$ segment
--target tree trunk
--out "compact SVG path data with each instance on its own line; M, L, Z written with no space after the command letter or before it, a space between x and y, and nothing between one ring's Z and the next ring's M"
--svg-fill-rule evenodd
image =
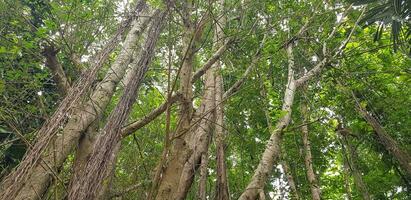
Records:
M312 161L311 147L309 139L309 130L307 124L309 120L308 113L307 105L304 101L301 106L301 112L303 116L303 123L304 125L300 128L302 129L303 143L305 154L305 158L304 158L307 176L310 186L312 198L314 200L320 200L320 188L319 188L317 179L313 168Z
M195 171L199 166L201 159L201 155L207 152L210 141L211 141L212 125L214 125L215 119L215 72L214 70L210 70L206 72L206 78L204 94L202 98L202 102L198 111L198 119L197 117L192 120L192 126L196 127L192 134L186 135L186 141L188 141L188 148L189 156L187 160L184 165L180 178L177 191L174 196L176 200L177 199L181 200L185 198L190 187L194 179Z
M216 196L216 200L228 200L230 199L228 187L228 181L226 164L225 147L226 149L225 140L226 136L224 128L224 105L222 101L223 91L223 81L221 75L217 75L216 80L216 120L215 127L216 149L216 163L217 171Z
M188 155L186 155L185 149L187 149L187 143L184 138L183 134L189 134L191 117L192 115L192 91L191 80L193 68L192 65L194 57L194 46L191 40L195 30L190 27L186 27L186 33L183 40L184 50L185 54L182 66L180 72L180 86L179 90L182 96L179 114L179 119L177 128L174 134L170 151L170 155L168 158L168 163L162 175L162 179L160 180L159 187L156 197L159 200L169 200L173 193L177 191L179 180L183 166Z
M342 137L342 139L346 154L345 157L346 158L349 169L351 169L351 172L353 176L355 184L362 196L364 200L370 200L371 198L369 194L368 190L363 180L362 175L358 168L357 163L358 158L357 154L348 137L350 135L351 135L350 131L347 129L339 129L338 131Z
M294 100L294 96L296 88L296 84L294 78L294 59L292 49L292 43L287 47L288 63L288 79L286 87L285 92L283 103L282 110L285 113L284 116L280 118L276 125L275 129L272 131L271 136L267 144L264 152L257 168L255 171L253 176L245 190L240 197L239 200L254 200L258 198L259 191L263 189L268 177L272 170L279 157L281 149L280 146L281 138L283 129L287 127L290 121L291 117L291 108Z
M194 26L195 23L190 19L191 7L190 2L185 2L183 6L185 8L181 11L187 14L183 19L185 27L185 34L183 37L183 62L179 73L180 83L179 91L181 94L181 102L178 116L179 118L177 126L174 135L171 136L170 154L167 159L168 161L162 174L162 178L159 183L159 187L156 196L156 200L167 200L176 196L182 193L180 186L180 178L185 164L188 160L191 154L187 137L191 135L191 124L193 112L192 98L193 100L192 87L193 61L196 53L197 44L201 38L203 32L204 24L199 24L198 26Z
M282 164L284 171L285 175L286 173L288 183L291 189L292 194L291 197L293 197L292 199L300 200L301 198L297 188L296 183L292 174L292 172L288 163L285 159L284 157L283 159ZM284 156L285 158L285 155L283 155Z
M60 134L48 145L47 149L41 158L48 165L58 169L62 166L67 156L71 153L73 148L77 143L81 135L89 126L106 108L115 90L116 85L124 75L127 67L131 59L133 50L135 48L137 38L144 29L148 22L148 18L139 18L138 22L134 22L133 30L128 33L127 38L122 51L110 69L111 69L100 83L92 94L91 99L82 105L80 105L66 124ZM45 165L40 162L31 171L30 176L18 193L15 199L21 200L32 199L37 199L45 193L48 187L53 175ZM54 162L52 151L53 146L57 147L55 153L56 162Z
M75 161L73 165L73 172L74 176L81 174L87 161L90 157L98 137L100 121L102 117L104 109L100 108L102 109L94 114L98 115L96 119L91 123L84 134L80 137L79 144L76 154ZM128 66L133 56L137 57L141 48L140 43L147 40L147 30L143 34L140 26L146 27L150 20L147 18L140 23L136 22L130 31L131 34L129 34L125 41L125 44L117 59L117 60L121 59L119 63L115 62L112 68L117 66L118 65L123 65ZM122 77L122 84L128 85L132 79L133 73L132 73L138 66L133 63L129 66L127 71L123 72L123 76L117 75L119 81ZM147 9L141 13L148 16L152 14L152 10ZM117 72L110 71L114 74ZM118 145L120 149L120 142ZM141 37L139 38L140 33L141 33Z
M357 111L358 111L363 118L367 121L369 125L373 128L385 149L393 155L398 162L401 168L402 168L409 178L411 178L411 157L406 151L402 150L396 141L391 137L377 120L377 119L361 106L357 97L356 97L353 92L352 95L355 101Z
M229 200L230 198L228 188L228 181L226 165L225 158L226 160L225 151L226 146L225 143L226 133L224 129L225 125L224 120L224 108L223 97L224 91L223 82L223 78L220 72L221 68L221 61L217 61L215 64L215 104L216 108L215 111L216 119L214 128L215 132L216 152L216 166L217 170L216 185L216 193L215 200ZM222 29L226 25L226 20L223 16L218 19L218 25L215 26L214 44L217 45L213 47L216 49L223 45L224 37L224 33ZM216 5L220 12L223 12L224 8L224 0L219 0Z
M259 192L259 200L265 200L266 198L265 194L263 189L262 188Z
M343 151L344 171L344 187L347 199L349 200L353 199L352 198L350 183L350 167L348 161L348 159L345 148L343 146Z
M202 154L201 158L200 173L198 190L197 199L200 200L206 200L207 198L206 194L206 190L208 171L208 152L206 152Z
M69 188L68 199L96 199L100 196L98 195L104 187L103 185L108 185L107 178L111 171L110 166L114 165L115 159L119 148L117 148L122 136L121 130L124 123L126 121L138 94L138 90L148 69L148 67L154 54L155 46L159 36L164 18L169 12L165 11L154 13L152 24L147 34L147 38L145 44L137 62L132 64L137 66L132 71L134 79L131 80L126 86L118 104L110 115L107 123L98 138L91 154L83 171L77 176L73 175Z

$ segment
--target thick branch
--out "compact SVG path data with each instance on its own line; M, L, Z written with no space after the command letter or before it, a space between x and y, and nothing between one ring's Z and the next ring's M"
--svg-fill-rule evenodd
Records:
M231 42L231 40L229 40L217 50L202 67L195 72L192 78L192 83L193 83L201 77L207 70L211 68L211 67L215 62L219 60L219 59L225 51Z
M70 88L70 84L62 67L57 58L57 54L59 50L54 48L53 46L48 46L44 48L43 54L46 59L45 65L49 68L53 76L53 78L56 83L59 90L60 95L62 96L66 95L68 91Z
M143 127L152 121L164 112L167 108L167 103L171 104L170 105L176 102L182 96L179 94L174 94L169 100L165 102L145 116L139 120L129 124L122 128L122 137L125 137L131 134L137 130Z
M355 106L357 110L361 115L374 130L376 133L382 144L386 149L388 151L396 158L398 162L401 167L406 173L408 177L411 177L411 157L407 152L402 149L401 148L399 144L388 134L384 128L379 122L379 121L360 105L360 103L358 99L352 91L352 97L354 98L355 102Z

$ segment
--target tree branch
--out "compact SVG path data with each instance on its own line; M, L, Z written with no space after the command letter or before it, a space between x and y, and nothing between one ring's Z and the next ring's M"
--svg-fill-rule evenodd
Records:
M59 92L61 96L65 96L70 88L71 87L69 82L63 69L57 58L57 54L59 51L59 49L57 49L53 46L49 46L45 47L42 53L46 59L45 65L49 68L53 76L53 78L57 85Z
M125 137L131 134L137 130L143 127L148 124L155 119L164 112L166 111L168 103L171 105L181 98L181 94L177 93L172 96L171 97L168 101L165 102L145 116L137 121L131 123L127 125L122 128L122 137Z
M192 83L193 83L197 80L203 75L204 75L207 70L211 68L211 67L222 55L228 47L232 41L230 39L222 45L208 60L202 67L195 72L192 78Z

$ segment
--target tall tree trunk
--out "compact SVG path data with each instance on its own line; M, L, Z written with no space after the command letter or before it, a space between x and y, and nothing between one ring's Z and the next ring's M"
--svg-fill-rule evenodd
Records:
M45 193L48 187L53 175L46 166L47 165L59 169L78 142L81 135L89 126L95 120L100 116L107 106L115 90L117 84L124 75L132 56L133 49L138 48L136 42L138 37L145 28L150 18L139 18L137 22L133 22L133 29L128 33L126 41L123 46L123 50L103 79L92 94L90 100L79 106L72 116L68 121L61 132L48 146L41 158L39 158L43 161L36 165L31 171L30 176L18 193L15 199L21 200L30 199L37 199ZM55 152L53 152L53 146L57 147ZM54 156L50 152L55 153L55 163L54 160Z
M192 129L191 125L193 114L193 106L192 102L193 96L192 92L193 62L196 52L197 43L198 43L202 36L203 30L205 24L204 21L197 24L189 17L192 10L192 6L190 2L184 2L182 11L184 14L183 19L185 27L185 33L183 37L183 62L179 72L180 84L179 92L181 93L181 102L178 116L179 118L175 133L171 137L170 154L167 159L168 161L162 174L162 178L159 183L159 187L156 195L156 199L161 200L167 200L183 194L185 189L181 188L179 184L185 163L187 163L191 153L190 150L188 138L191 134ZM184 184L191 184L191 182Z
M224 120L224 103L222 102L223 98L224 91L223 82L223 78L220 72L221 68L221 62L217 61L215 65L215 72L216 70L215 79L215 107L216 121L214 129L215 131L216 153L216 169L217 167L216 195L215 200L228 200L230 199L228 187L228 181L226 164L225 159L225 147L226 147L225 143L226 133L224 129L225 125ZM214 44L215 44L214 48L217 49L223 44L224 33L222 29L224 26L225 28L226 20L223 16L218 19L218 23L215 27ZM217 3L217 7L222 14L224 7L224 0L219 0Z
M162 174L162 179L160 180L159 187L157 192L156 199L161 200L169 199L177 189L179 183L179 179L183 166L188 155L186 155L185 149L187 149L187 143L184 138L184 134L189 134L192 111L192 90L191 81L193 68L192 65L194 57L194 43L197 41L192 41L193 35L195 31L193 27L186 27L185 33L186 33L183 39L184 53L183 63L181 67L179 76L180 78L180 86L179 90L182 96L179 112L179 121L171 144L170 155L168 158L168 163Z
M96 112L98 118L95 119L90 125L80 139L75 159L73 166L73 172L74 176L81 174L84 169L86 163L90 157L94 146L96 142L99 135L99 128L100 121L103 116L103 109L99 110L101 111ZM140 31L142 24L145 28L151 19L147 18L140 23L136 22L130 31L131 32L125 40L125 45L120 54L118 59L123 60L121 63L117 63L113 64L113 68L117 65L124 65L128 66L128 64L131 60L133 56L138 57L141 50L141 43L147 41L147 31L144 32ZM132 62L128 68L128 70L124 73L122 77L117 77L124 81L119 81L125 85L127 85L131 82L133 75L133 71L139 66ZM148 8L142 12L142 15L150 16L153 11ZM120 148L120 142L116 148ZM111 72L115 74L114 70Z
M409 178L411 178L411 157L406 151L402 150L398 143L390 136L374 116L362 107L361 107L360 103L358 99L352 91L352 95L355 101L356 108L357 110L363 118L367 121L369 125L373 128L385 149L393 155L398 162L401 168L402 168Z
M179 181L178 188L173 197L180 200L185 199L185 198L192 183L194 179L195 172L198 168L201 161L201 155L208 151L209 144L211 140L212 127L215 121L215 111L214 113L215 105L215 70L208 70L206 73L206 80L204 93L202 98L202 102L198 110L198 114L194 115L196 116L192 121L192 125L196 130L192 130L192 134L186 135L186 141L188 141L188 151L189 153L188 158L184 164L183 169L181 173Z
M107 123L98 138L93 148L93 151L83 171L77 176L73 176L69 188L68 199L97 199L100 191L106 183L106 179L111 171L110 167L114 164L117 153L119 149L117 146L122 137L121 129L125 121L126 121L138 94L138 90L148 69L148 67L154 54L155 46L159 36L164 18L167 14L167 11L155 13L150 29L148 31L147 38L145 44L137 62L132 64L137 66L132 71L134 79L129 82L125 88L122 96L119 102L109 117Z
M30 184L29 181L33 174L32 170L39 165L56 176L57 172L54 172L53 167L48 164L43 158L44 154L50 153L49 145L53 142L60 130L67 120L74 118L73 114L77 108L81 105L84 96L88 93L97 77L97 74L107 60L112 51L115 49L133 20L136 19L136 14L142 10L145 6L144 2L140 1L131 15L127 16L120 25L117 31L98 53L93 58L88 69L84 71L76 83L61 102L51 117L45 122L37 133L35 141L33 145L30 145L30 150L26 152L22 160L15 170L8 175L2 182L0 187L2 188L0 196L7 199L15 199L25 185ZM33 186L27 191L35 190L35 198L38 198L40 195ZM42 182L40 188L44 187L44 182Z
M347 129L339 129L338 131L342 137L342 139L345 150L347 153L345 156L349 167L353 176L355 184L362 196L364 200L370 200L371 198L369 194L368 190L363 180L362 175L358 168L357 162L358 158L357 154L348 137L351 135L350 131Z
M291 194L292 199L300 200L301 199L300 194L298 191L296 183L292 174L292 172L288 163L285 159L285 155L283 155L283 159L282 164L284 171L284 172L286 175L288 183L291 189L292 195Z
M308 111L307 106L305 102L303 102L301 106L301 112L303 116L303 123L304 125L300 128L302 129L303 143L305 154L305 158L304 158L307 176L310 186L312 198L314 200L320 200L320 188L319 188L317 179L313 168L312 161L311 147L309 137L309 131L307 123L309 122Z
M294 79L294 58L292 50L293 49L292 44L287 45L288 65L288 79L285 91L282 109L285 114L279 120L276 125L274 130L271 132L271 136L267 144L264 152L257 168L250 182L238 200L253 200L258 198L259 191L263 189L268 177L272 170L279 157L281 149L280 146L282 132L288 125L290 121L291 117L291 108L294 100L294 96L296 88L296 83Z
M224 128L224 105L222 101L223 99L223 81L221 75L217 75L216 80L216 121L215 125L216 151L217 178L216 189L216 200L229 200L230 198L229 193L228 182L226 162L225 149L226 147L225 142L226 134Z
M342 151L344 166L343 164L344 170L344 187L346 195L346 198L349 200L353 199L352 198L351 188L350 183L350 166L349 166L347 154L345 149L344 147L342 148L343 152Z
M207 198L206 194L207 190L206 191L207 185L208 167L208 152L206 152L202 154L201 158L200 173L198 190L197 197L198 200L206 200Z

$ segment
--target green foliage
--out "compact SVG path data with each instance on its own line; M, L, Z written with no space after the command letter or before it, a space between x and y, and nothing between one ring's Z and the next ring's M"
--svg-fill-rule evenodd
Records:
M410 179L404 178L404 172L380 142L372 128L356 111L350 90L360 97L361 106L372 113L406 152L411 153L411 85L410 72L411 60L403 54L394 52L387 43L393 38L397 49L400 39L409 38L405 28L408 22L391 16L407 18L410 10L408 1L371 1L360 1L369 4L368 15L361 21L370 23L384 21L385 26L391 25L392 31L380 26L357 27L352 38L341 55L330 63L320 74L308 83L306 92L298 89L292 109L292 121L284 133L282 146L283 158L291 167L291 172L303 199L311 199L311 193L304 163L304 154L301 130L302 120L300 104L307 101L309 109L309 127L313 166L319 181L323 199L343 199L347 195L344 186L344 149L341 136L335 131L341 121L352 133L349 138L358 156L358 167L373 199L410 199ZM360 13L358 8L353 9L343 20L338 18L348 6L347 1L268 1L262 0L246 2L234 0L225 0L223 15L227 20L227 24L223 29L226 36L235 39L221 59L223 66L217 73L223 75L225 91L239 79L253 60L262 39L267 34L266 42L254 69L236 94L225 102L226 159L231 197L236 200L243 192L254 172L276 123L285 113L282 106L287 79L287 57L283 46L308 21L307 32L297 38L294 49L296 78L300 77L323 58L323 41L331 49L335 48L347 37ZM5 175L17 164L26 150L26 145L17 134L21 133L31 143L37 131L51 114L62 98L59 93L51 73L44 64L44 57L41 52L48 45L54 45L59 50L57 57L69 79L73 84L81 72L89 66L88 60L108 39L124 14L124 2L104 0L32 1L26 0L16 1L6 0L0 2L0 161L1 176ZM162 154L167 117L163 114L149 124L122 140L111 187L112 191L121 191L131 185L142 183L141 187L123 194L123 199L145 199L150 188L154 170ZM129 119L130 123L142 118L166 101L168 84L177 90L179 82L176 78L184 53L181 41L184 30L178 10L183 2L178 1L176 8L166 23L157 46L158 51L145 78ZM192 1L194 9L193 19L200 19L206 11L212 10L210 23L206 25L194 62L194 70L199 69L214 52L213 42L215 19L221 15L208 1ZM290 190L281 165L277 164L265 188L265 193L271 197L290 196ZM47 197L64 197L64 184L69 182L75 153L72 153L59 173L63 183L54 180ZM209 152L207 194L211 199L215 196L216 178L216 146L213 138ZM104 126L107 117L119 101L123 88L119 85L100 122L100 127ZM193 85L194 107L198 109L204 89L204 79L200 79ZM171 133L178 127L178 102L171 107ZM363 199L351 175L349 181L352 199ZM119 54L118 49L109 58L98 78L102 78ZM333 31L337 20L346 21L338 29L335 37L328 41L328 34ZM188 199L196 199L198 175L190 191ZM163 1L149 0L149 4L155 7L164 7ZM171 68L171 82L167 80L169 64Z

